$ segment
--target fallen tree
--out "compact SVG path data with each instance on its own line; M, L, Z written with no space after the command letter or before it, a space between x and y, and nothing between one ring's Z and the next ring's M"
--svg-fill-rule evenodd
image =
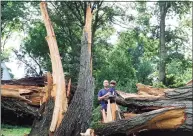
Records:
M173 132L177 131L188 132L188 134L192 135L192 96L192 86L187 86L176 89L170 89L154 88L150 86L146 86L141 84L137 84L138 92L137 94L131 93L125 93L117 90L118 96L116 99L116 104L123 106L128 108L127 112L122 113L123 118L114 122L106 123L96 123L92 129L94 129L94 133L98 135L106 135L104 136L113 135L121 135L119 134L129 135L133 133L138 133L143 131L158 130L166 130L164 131L172 130Z
M38 110L40 106L42 98L43 98L44 90L43 92L45 85L46 87L46 78L44 77L27 77L29 78L24 78L16 80L2 80L1 83L1 104L2 118L2 122L12 124L32 124L33 119L34 121L35 116L38 116Z
M41 101L43 101L44 89L44 88L46 84L46 78L44 77L30 77L28 78L24 78L17 80L8 80L6 81L2 80L1 83L2 83L1 88L1 99L2 99L1 103L2 108L15 112L19 114L24 113L22 114L27 114L35 116L37 114L35 113L40 106L41 105Z
M38 118L41 116L39 111L42 104L44 108L44 103L47 101L48 97L47 90L54 85L52 83L48 83L48 77L46 77L50 74L48 72L47 76L39 77L28 77L20 79L14 80L2 80L1 83L1 99L2 117L2 121L6 123L15 124L22 124L21 120L26 120L23 124L32 124L32 123L36 116ZM67 90L70 90L68 98L69 104L71 100L76 88L74 85L69 84L69 85L65 87L69 89Z

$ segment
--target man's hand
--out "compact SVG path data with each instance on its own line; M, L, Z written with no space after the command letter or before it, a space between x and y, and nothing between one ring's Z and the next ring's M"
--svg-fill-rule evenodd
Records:
M100 100L108 98L108 97L110 94L110 92L109 92L103 96L98 98L98 100Z
M109 92L105 95L103 96L106 97L110 95L110 92Z

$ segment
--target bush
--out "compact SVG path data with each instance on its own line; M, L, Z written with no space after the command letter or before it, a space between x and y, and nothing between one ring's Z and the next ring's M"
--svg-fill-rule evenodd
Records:
M101 106L98 106L98 107L94 109L92 113L92 117L90 127L92 128L96 123L97 125L98 121L99 123L102 117L101 112Z

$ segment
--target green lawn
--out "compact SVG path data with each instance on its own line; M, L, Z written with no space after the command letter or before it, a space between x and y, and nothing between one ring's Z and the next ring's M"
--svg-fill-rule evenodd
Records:
M1 124L1 136L24 136L24 134L28 134L30 132L31 128L29 127L15 126L13 126L5 124Z

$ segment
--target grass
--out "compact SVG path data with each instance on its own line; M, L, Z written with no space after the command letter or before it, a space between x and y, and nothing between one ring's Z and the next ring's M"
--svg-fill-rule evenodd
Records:
M24 136L24 134L29 134L29 133L31 129L32 128L28 127L23 126L25 127L21 126L14 126L5 124L1 124L1 136Z

